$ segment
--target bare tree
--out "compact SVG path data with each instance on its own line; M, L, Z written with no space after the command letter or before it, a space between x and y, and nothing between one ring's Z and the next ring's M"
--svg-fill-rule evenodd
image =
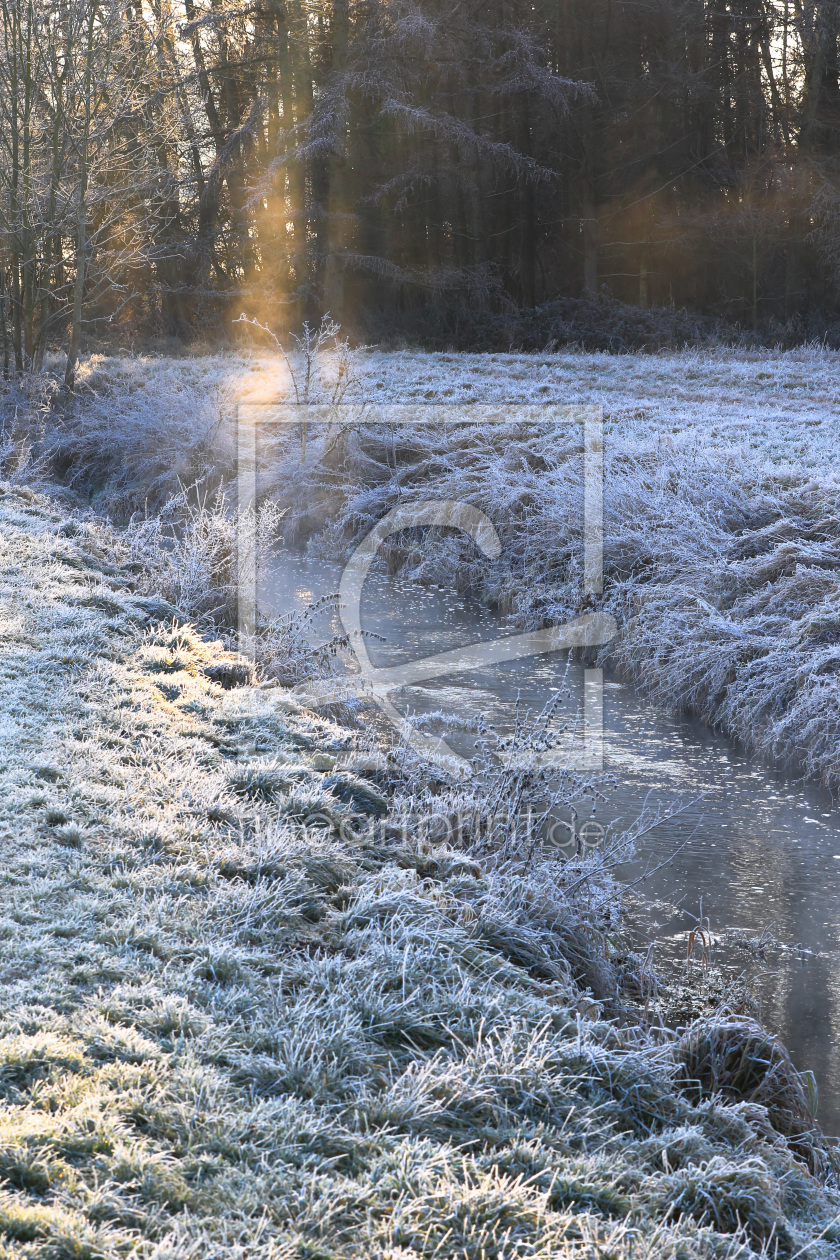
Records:
M111 309L132 297L128 273L148 256L153 225L152 202L161 178L154 147L174 125L162 103L166 86L155 59L161 33L111 0L0 0L0 216L0 266L5 277L4 298L11 322L11 341L16 372L38 368L49 337L65 327L69 338L65 381L72 386L86 312L106 297Z

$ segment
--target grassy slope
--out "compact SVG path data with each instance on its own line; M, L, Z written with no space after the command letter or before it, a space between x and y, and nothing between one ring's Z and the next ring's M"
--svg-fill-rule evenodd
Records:
M26 491L0 492L0 721L3 737L0 789L2 989L0 1004L0 1255L63 1258L139 1254L168 1259L334 1257L653 1257L837 1255L836 1198L797 1161L756 1103L691 1103L674 1087L675 1047L582 1015L563 949L564 893L529 878L506 880L450 849L419 851L337 831L350 814L330 793L315 751L352 756L347 732L294 708L279 692L223 691L208 677L221 653L186 630L142 631L156 608L137 599L89 530L79 531ZM303 830L312 818L332 829Z

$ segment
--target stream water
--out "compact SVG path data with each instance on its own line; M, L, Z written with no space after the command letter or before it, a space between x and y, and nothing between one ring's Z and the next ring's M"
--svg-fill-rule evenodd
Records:
M819 1086L819 1118L826 1133L840 1133L840 810L820 787L787 779L750 758L739 746L695 721L664 711L628 684L606 674L604 681L604 769L615 781L596 817L604 824L619 820L628 827L645 806L683 801L687 807L645 837L634 861L619 872L628 883L650 872L640 887L649 903L645 930L661 952L685 956L687 934L702 911L716 937L735 929L754 939L767 929L786 946L800 946L811 953L769 953L766 964L744 957L744 969L760 973L761 1019L786 1043L798 1068L813 1070ZM372 572L364 587L362 626L377 636L366 641L373 666L390 666L513 632L499 617L450 590L430 589ZM552 653L435 679L391 695L401 712L439 711L466 718L484 714L501 729L511 725L517 705L538 713L553 693L569 688L563 707L573 714L583 697L583 667L567 664L565 652ZM338 589L342 566L284 553L260 576L259 605L277 614L302 608ZM340 630L335 609L326 608L313 619L311 630L316 642ZM457 736L446 738L458 752Z

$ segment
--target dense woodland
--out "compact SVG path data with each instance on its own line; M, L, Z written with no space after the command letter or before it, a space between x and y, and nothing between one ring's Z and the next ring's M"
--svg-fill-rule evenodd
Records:
M69 349L69 376L80 345L94 337L220 336L243 310L280 332L327 312L359 336L468 337L471 321L568 300L684 308L745 328L802 328L835 316L840 275L840 0L264 0L0 0L0 339L6 375L37 366L52 345Z

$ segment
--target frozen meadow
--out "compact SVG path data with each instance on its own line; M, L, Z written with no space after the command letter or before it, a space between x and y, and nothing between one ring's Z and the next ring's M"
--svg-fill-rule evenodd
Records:
M182 623L159 598L138 590L136 565L110 532L8 482L0 487L2 655L0 801L2 974L0 1255L41 1260L204 1260L518 1259L708 1260L838 1255L831 1149L814 1128L810 1093L781 1046L744 1015L701 1020L680 1036L648 1024L641 1006L656 981L620 938L610 873L594 858L506 863L416 836L411 817L435 807L427 773L379 752L364 734L303 711L281 686L254 686L244 662Z
M393 504L424 496L465 500L485 509L503 538L503 557L490 566L454 536L406 540L387 557L390 567L473 590L529 628L566 620L584 608L581 561L581 425L572 413L558 430L555 407L603 407L605 455L605 591L602 607L619 618L620 637L607 651L616 665L669 705L694 712L767 758L835 787L840 781L840 478L837 463L840 382L837 353L807 348L784 352L687 351L680 354L610 356L605 354L479 355L362 352L347 356L325 354L314 366L312 402L328 402L340 378L341 407L316 409L303 465L295 436L271 423L278 403L295 399L288 363L264 353L183 359L93 359L83 366L83 397L74 413L27 438L35 463L57 472L117 520L153 515L186 485L207 496L236 476L236 405L259 417L260 488L286 512L285 540L316 554L343 558ZM194 539L191 616L204 607L200 587L220 578L200 572L203 544ZM181 580L169 565L170 594L184 599ZM32 397L20 411L29 415L45 398ZM300 381L304 366L292 355L291 369Z
M502 556L491 565L454 533L398 537L383 561L420 581L456 582L535 627L582 610L580 428L571 412L565 431L544 403L605 409L605 606L620 622L613 658L672 704L690 707L767 754L837 783L840 489L834 469L837 355L809 350L752 355L596 356L327 355L315 364L312 423L303 464L297 431L272 428L271 409L294 393L287 364L268 354L175 359L99 358L84 363L76 405L63 408L48 374L4 399L0 610L2 638L0 841L3 845L0 1079L5 1105L0 1150L0 1254L52 1260L93 1257L432 1260L614 1256L626 1260L836 1256L840 1250L833 1152L813 1125L813 1098L781 1046L732 1005L677 1035L653 1021L656 979L622 938L608 859L594 852L564 862L436 842L426 820L459 805L458 790L418 769L405 749L387 756L358 721L305 711L279 683L330 667L294 621L261 626L255 667L233 652L237 533L247 529L264 555L277 531L316 554L343 557L394 502L406 496L463 498L485 509L503 538ZM236 406L266 404L259 474L269 507L236 516ZM353 374L338 411L326 401L345 368ZM446 417L452 402L477 404L455 432ZM374 403L406 404L383 422Z

